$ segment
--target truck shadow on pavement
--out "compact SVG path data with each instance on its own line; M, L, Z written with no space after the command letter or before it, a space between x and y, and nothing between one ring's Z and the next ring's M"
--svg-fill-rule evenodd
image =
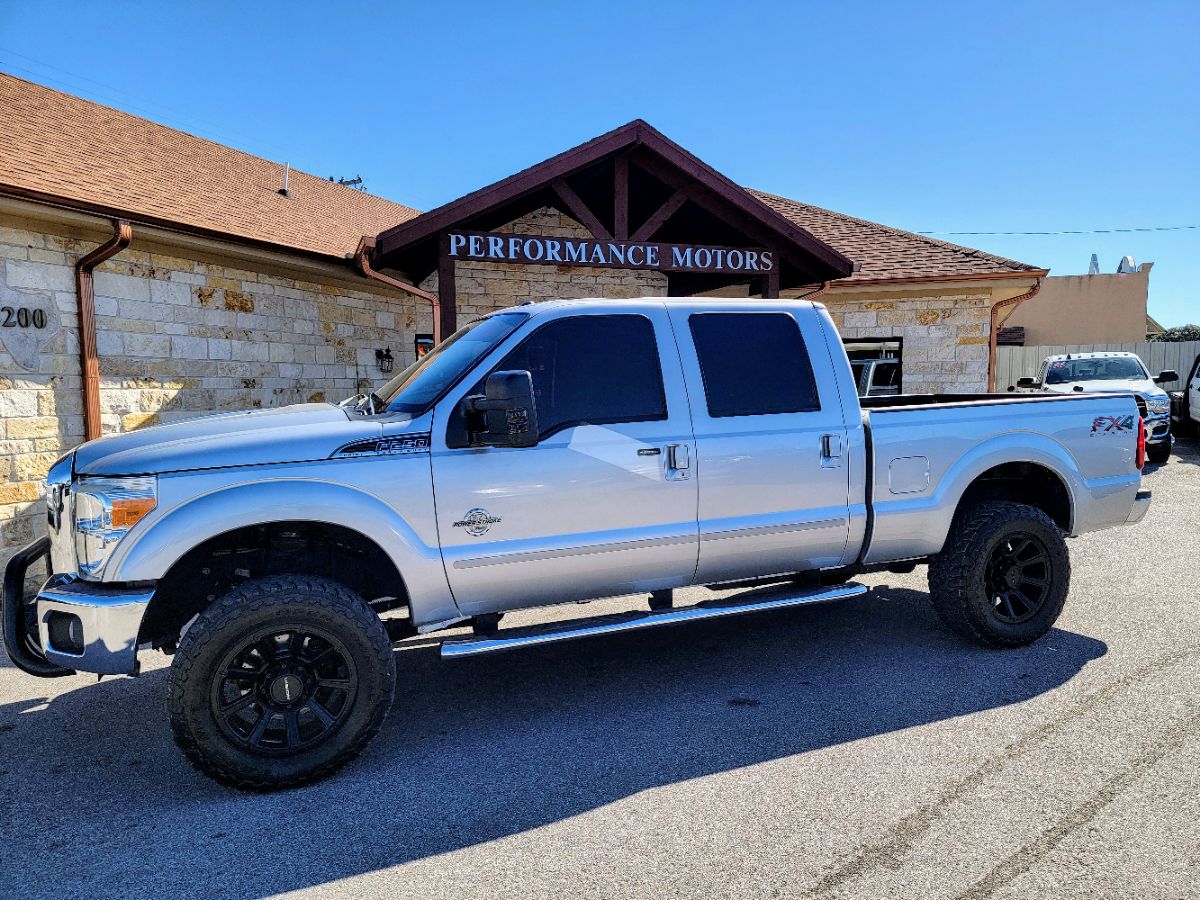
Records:
M1057 629L1029 648L992 652L963 643L944 632L921 592L878 586L862 600L442 663L431 645L399 650L397 702L383 730L362 759L328 781L279 795L246 795L224 789L192 771L172 745L164 714L165 672L159 669L138 679L87 681L46 703L36 699L0 704L0 789L6 806L0 833L0 895L42 884L56 895L199 893L258 896L318 885L487 842L588 812L641 791L1028 700L1061 686L1108 649L1099 640ZM41 682L21 681L32 697L43 697ZM0 670L8 684L17 672Z

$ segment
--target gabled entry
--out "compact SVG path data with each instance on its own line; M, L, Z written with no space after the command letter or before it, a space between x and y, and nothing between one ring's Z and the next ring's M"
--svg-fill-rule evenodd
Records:
M372 265L400 272L416 284L438 270L444 336L456 328L454 266L460 260L540 265L559 265L664 271L670 295L689 295L745 282L752 293L773 298L782 289L820 283L850 275L853 263L639 119L604 135L379 234ZM493 230L542 207L553 207L584 225L591 240L497 233Z

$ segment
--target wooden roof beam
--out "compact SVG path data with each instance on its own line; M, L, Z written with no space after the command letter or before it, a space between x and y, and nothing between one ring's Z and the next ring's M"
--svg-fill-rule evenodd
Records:
M612 240L613 236L603 225L566 181L565 178L558 178L552 181L551 186L555 193L567 208L568 212L578 221L585 226L594 237L600 240Z

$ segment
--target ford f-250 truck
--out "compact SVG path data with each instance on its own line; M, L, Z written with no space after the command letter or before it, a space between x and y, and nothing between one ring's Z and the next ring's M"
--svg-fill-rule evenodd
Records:
M4 641L15 664L34 675L138 673L138 654L154 647L173 655L167 707L175 738L192 763L220 781L251 790L290 786L328 774L359 752L384 720L395 690L394 642L457 626L440 647L448 659L548 642L858 596L868 589L848 579L860 572L928 564L931 602L951 629L991 647L1023 645L1050 630L1066 600L1071 569L1064 537L1141 520L1151 499L1140 483L1144 435L1133 395L905 395L859 401L847 356L825 307L809 302L660 299L555 301L490 314L469 324L376 392L339 404L309 404L196 419L93 440L61 458L47 476L47 534L11 560L5 578ZM498 627L503 613L521 608L642 593L648 609L521 628ZM732 598L676 608L672 590L689 585L750 588ZM45 556L52 574L39 590L26 590L27 566Z

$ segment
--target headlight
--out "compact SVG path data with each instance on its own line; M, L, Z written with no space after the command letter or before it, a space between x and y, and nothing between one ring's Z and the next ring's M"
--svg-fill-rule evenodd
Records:
M134 477L82 479L76 487L75 512L75 537L77 557L81 574L88 576L99 576L112 550L127 531L156 506L156 480L154 476L139 476Z
M1153 414L1165 414L1170 412L1170 401L1169 397L1156 397L1146 399L1148 411Z

